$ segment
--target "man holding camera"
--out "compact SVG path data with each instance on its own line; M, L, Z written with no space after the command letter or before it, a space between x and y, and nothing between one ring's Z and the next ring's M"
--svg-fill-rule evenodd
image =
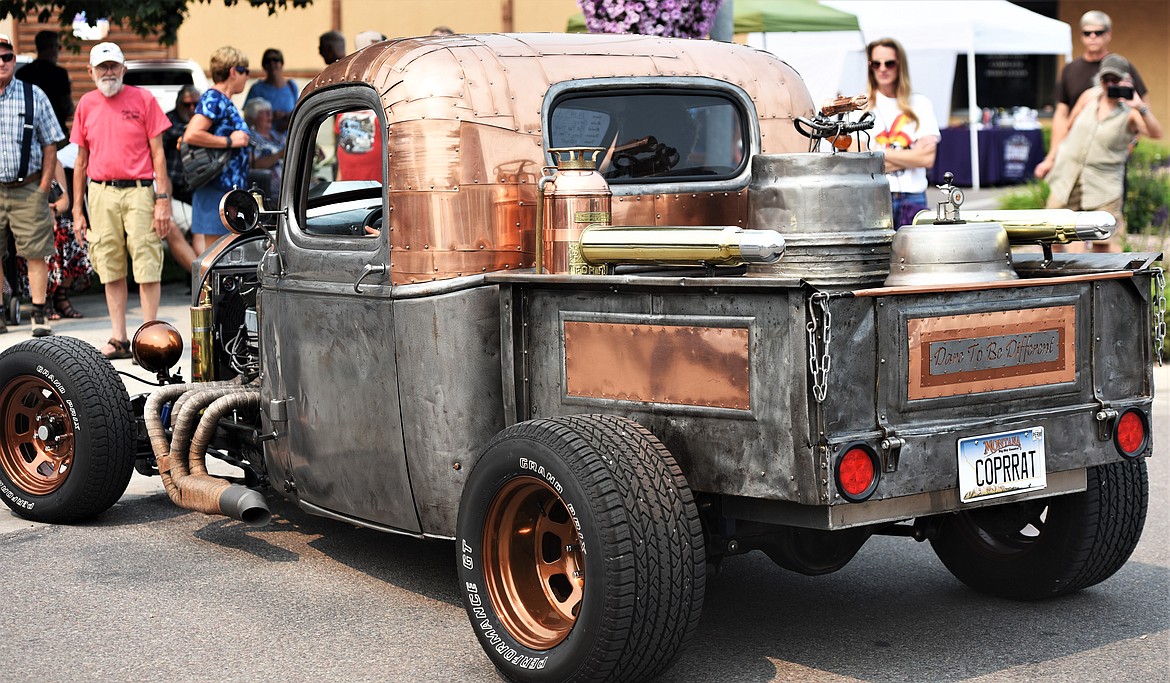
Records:
M1050 149L1045 161L1036 167L1035 176L1043 179L1051 168L1056 149L1067 135L1072 122L1071 112L1082 95L1097 84L1098 72L1104 59L1110 52L1109 48L1112 38L1112 20L1106 13L1098 10L1091 10L1082 15L1080 22L1083 51L1082 55L1065 65L1061 72L1057 90L1057 100L1052 121L1052 132ZM1124 70L1130 74L1137 94L1144 98L1148 90L1136 69L1126 61Z
M1122 252L1125 225L1122 209L1125 164L1132 145L1140 135L1160 139L1163 133L1161 125L1135 88L1128 61L1119 55L1110 54L1102 60L1097 76L1097 84L1082 95L1070 113L1071 125L1062 140L1053 139L1052 151L1037 169L1037 176L1048 175L1050 193L1047 208L1066 208L1074 210L1105 210L1114 216L1117 226L1109 240L1092 243L1095 251Z

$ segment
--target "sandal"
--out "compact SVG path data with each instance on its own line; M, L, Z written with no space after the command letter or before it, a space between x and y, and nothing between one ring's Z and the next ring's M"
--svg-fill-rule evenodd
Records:
M110 360L131 358L132 356L130 340L118 340L111 337L101 351L104 357Z
M70 318L68 319L84 318L83 314L76 310L67 296L66 292L62 289L57 289L54 293L52 299L53 307L60 316L53 319Z

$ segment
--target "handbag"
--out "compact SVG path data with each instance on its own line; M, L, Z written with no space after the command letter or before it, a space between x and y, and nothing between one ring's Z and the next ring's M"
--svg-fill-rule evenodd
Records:
M203 187L219 176L231 157L232 150L224 148L213 148L190 146L185 139L180 142L180 159L183 171L183 177L189 190L193 191Z

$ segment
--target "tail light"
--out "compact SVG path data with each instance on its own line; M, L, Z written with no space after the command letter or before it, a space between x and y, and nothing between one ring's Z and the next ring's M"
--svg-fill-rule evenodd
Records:
M1113 437L1114 445L1123 457L1132 458L1142 455L1146 450L1149 444L1149 420L1144 412L1136 408L1129 408L1122 412L1116 422Z
M835 471L837 489L841 496L851 502L864 501L873 494L879 482L881 469L879 457L873 448L863 443L857 443L847 446L836 462Z

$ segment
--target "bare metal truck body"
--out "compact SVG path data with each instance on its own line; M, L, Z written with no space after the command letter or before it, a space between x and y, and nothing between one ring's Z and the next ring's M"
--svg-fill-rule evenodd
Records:
M1055 214L963 222L960 191L950 187L936 223L894 228L880 154L822 151L808 140L866 132L814 109L795 71L765 53L734 45L630 36L493 35L407 39L373 45L328 68L306 88L292 119L281 193L267 213L244 191L224 198L224 220L234 230L196 262L191 383L171 374L183 342L165 323L148 323L135 336L136 359L164 383L148 396L130 398L107 361L75 339L24 342L0 356L0 494L17 515L65 523L96 516L118 500L133 469L160 477L181 507L262 525L271 495L316 514L393 533L454 540L460 584L472 629L495 665L508 679L528 681L646 680L663 672L696 630L706 587L725 558L758 549L791 571L819 575L842 568L873 533L927 539L954 576L984 593L1032 601L1103 582L1123 565L1140 537L1146 509L1154 349L1165 337L1164 283L1154 254L1013 253L1010 240L1064 241L1072 224ZM229 480L207 474L207 456L238 466L243 475Z

